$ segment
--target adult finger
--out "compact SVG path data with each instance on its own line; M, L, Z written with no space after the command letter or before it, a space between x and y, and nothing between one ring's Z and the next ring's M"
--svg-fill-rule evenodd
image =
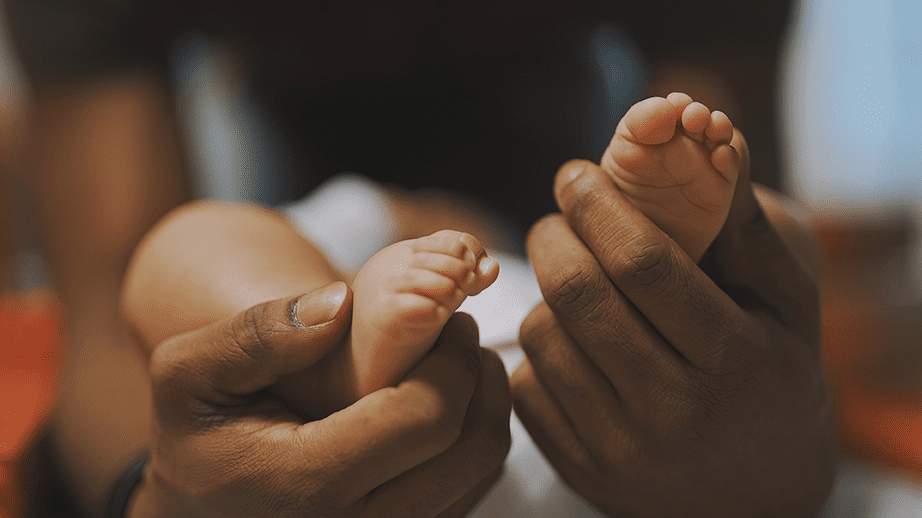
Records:
M709 370L727 366L727 360L734 364L738 351L734 350L740 329L744 328L748 316L733 300L707 277L679 246L624 197L607 174L599 166L587 161L572 161L562 166L555 183L555 196L569 224L587 245L611 281L645 317L674 349L693 365ZM579 290L580 285L562 289Z
M736 130L731 144L739 150L743 164L727 221L701 265L742 305L750 309L768 311L785 323L803 333L815 334L818 320L818 293L814 280L804 269L801 263L775 230L755 196L750 179L748 148L741 134Z
M502 466L485 478L480 482L464 496L442 512L438 514L437 518L461 518L467 516L474 507L478 504L501 477L504 471Z
M380 516L387 514L397 516L432 516L442 512L458 501L472 499L471 492L478 486L482 487L485 479L491 478L502 465L510 446L509 420L511 409L508 381L501 361L494 351L481 349L482 359L482 374L471 398L461 433L455 442L442 453L376 489L364 503L369 516Z
M668 382L674 383L683 379L685 364L651 327L647 321L611 281L593 253L560 215L551 215L538 221L529 232L527 243L529 254L547 306L539 305L522 326L519 341L554 394L573 395L560 403L567 407L580 407L586 404L579 392L568 387L574 383L586 383L589 379L573 374L572 361L568 359L560 366L563 354L578 358L578 353L562 347L543 347L545 343L563 344L575 342L588 355L627 402L644 405ZM537 314L549 307L554 314L544 319ZM555 326L559 322L567 332ZM558 340L546 339L560 335Z
M275 383L280 376L301 370L313 364L343 337L351 320L351 292L343 282L335 282L302 295L259 304L231 318L163 342L154 352L151 363L152 384L167 406L182 411L182 402L192 403L196 400L215 405L231 406L241 402L241 398L255 393Z
M558 470L565 480L571 481L572 487L592 487L591 480L599 475L596 460L576 432L566 414L544 386L526 357L510 378L510 384L515 412L532 439L554 467Z
M318 498L336 508L353 508L379 486L443 453L461 438L470 401L482 375L480 351L474 319L463 314L452 316L432 350L398 387L382 389L323 420L305 423L274 399L253 397L249 391L291 370L304 367L307 362L297 354L299 348L319 357L312 349L340 339L345 330L339 323L350 292L339 282L339 289L328 287L297 298L261 304L243 316L164 342L151 358L158 415L164 427L179 431L187 439L173 445L169 455L180 457L210 452L210 457L249 459L234 465L228 476L235 484L243 473L251 483L266 487L283 480L302 488L287 497L298 501L302 492L314 503ZM501 365L497 371L492 358L489 390L506 400L505 416L495 420L508 431L508 387ZM468 486L468 490L500 465L500 459ZM345 294L345 298L338 308L329 301ZM246 380L247 371L260 381ZM481 437L495 437L497 433L481 433Z
M371 491L439 455L456 443L461 436L474 392L484 375L476 327L471 316L456 313L448 322L432 350L397 387L388 387L369 394L351 406L324 419L304 426L300 432L311 444L324 444L324 454L336 458L341 470L330 484L339 484L347 496L358 501ZM507 389L500 386L497 390L499 399ZM506 382L501 376L500 385Z
M531 312L521 326L520 341L529 361L529 366L565 415L579 437L586 445L607 445L613 438L622 434L623 430L619 424L623 418L622 393L615 391L619 389L632 394L633 400L628 402L640 407L650 402L648 396L636 388L640 385L645 390L656 393L656 389L643 383L625 383L619 378L611 382L575 339L571 338L545 303L540 303ZM623 343L610 343L611 349L619 349ZM595 455L601 455L602 451L590 451Z

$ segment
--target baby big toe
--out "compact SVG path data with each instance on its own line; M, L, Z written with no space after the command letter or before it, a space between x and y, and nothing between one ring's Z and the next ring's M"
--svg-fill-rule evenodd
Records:
M626 128L638 143L648 145L655 145L665 143L673 137L676 125L675 106L665 98L659 97L653 97L637 103L632 106L624 116L622 120Z
M681 120L684 109L694 101L688 94L681 92L673 92L668 94L666 98L670 103L674 105L676 111L675 112L676 120Z

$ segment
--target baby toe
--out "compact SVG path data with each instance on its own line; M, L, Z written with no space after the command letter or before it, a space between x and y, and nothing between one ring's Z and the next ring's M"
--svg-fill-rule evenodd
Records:
M703 134L710 122L711 118L710 110L704 105L698 102L693 102L685 108L682 114L682 125L686 133L691 137L700 141L704 140Z
M499 274L499 263L493 257L485 256L479 260L476 271L476 276L474 282L468 292L471 295L476 295L495 282Z
M674 105L676 120L680 121L685 108L693 102L693 100L688 94L681 92L672 92L665 98Z
M738 152L731 146L727 144L723 144L716 147L711 153L711 160L713 165L727 181L735 182L739 171L741 160Z
M676 123L676 108L670 101L661 97L653 97L634 104L623 117L622 121L634 140L640 144L653 145L661 144L670 140L674 134Z
M720 111L715 111L710 114L710 120L705 131L708 140L718 145L730 143L733 136L733 126L727 115Z
M431 298L441 303L447 301L453 300L456 296L459 289L458 283L453 279L432 271L423 269L411 269L406 272L400 282L399 292L411 293Z
M683 92L673 92L668 94L666 98L673 104L677 107L683 107L694 102L691 96Z
M475 261L475 263L487 253L484 247L478 239L472 235L464 232L459 232L458 239L465 247L468 250Z
M417 253L432 253L443 254L470 262L472 268L477 256L478 246L482 251L482 246L479 246L479 241L468 234L452 230L441 230L432 234L417 239L413 241L413 251Z
M472 284L473 280L474 274L472 265L468 262L451 255L441 253L429 252L415 252L411 264L415 268L424 269L432 271L453 279L460 285Z

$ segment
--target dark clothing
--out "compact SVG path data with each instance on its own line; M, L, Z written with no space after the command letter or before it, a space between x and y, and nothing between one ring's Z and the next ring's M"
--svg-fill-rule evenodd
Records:
M353 170L379 181L409 187L440 186L480 199L526 228L536 218L555 209L549 188L555 171L566 159L578 157L598 161L623 112L642 94L644 56L655 58L693 43L696 52L731 48L768 55L774 64L790 9L790 0L683 2L529 2L545 35L523 48L489 57L471 50L472 59L458 52L458 36L444 36L454 3L422 4L424 30L412 58L396 73L337 79L305 87L297 78L310 76L311 64L301 51L307 46L321 46L312 59L337 60L337 49L365 45L372 56L380 38L399 38L398 30L388 35L386 15L413 17L412 1L392 3L405 10L391 13L390 3L374 2L375 16L362 18L364 39L348 26L329 30L317 24L318 37L296 31L300 23L330 14L340 5L323 1L269 4L270 8L251 2L198 2L180 12L175 5L138 0L7 0L6 7L11 33L28 76L36 83L53 83L105 74L134 67L148 67L168 74L170 44L189 31L207 34L238 49L252 72L252 88L258 103L281 130L292 176L285 180L287 199L295 199L334 173ZM529 19L530 12L512 0L485 4L483 17L456 15L471 25L472 39L494 20ZM775 142L773 101L751 108L761 112L746 117L763 125L743 129L752 140ZM774 164L775 153L761 149L761 163ZM555 21L546 15L556 9L571 9ZM776 186L777 177L756 179ZM589 14L576 17L576 8Z

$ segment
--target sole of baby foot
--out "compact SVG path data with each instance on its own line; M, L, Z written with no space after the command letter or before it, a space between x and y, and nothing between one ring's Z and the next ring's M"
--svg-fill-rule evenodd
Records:
M655 97L640 102L631 107L620 122L610 145L603 157L602 164L628 199L680 245L695 260L699 259L718 233L728 212L740 165L739 153L730 145L733 134L733 125L724 113L711 110L682 93L673 93L665 98Z

